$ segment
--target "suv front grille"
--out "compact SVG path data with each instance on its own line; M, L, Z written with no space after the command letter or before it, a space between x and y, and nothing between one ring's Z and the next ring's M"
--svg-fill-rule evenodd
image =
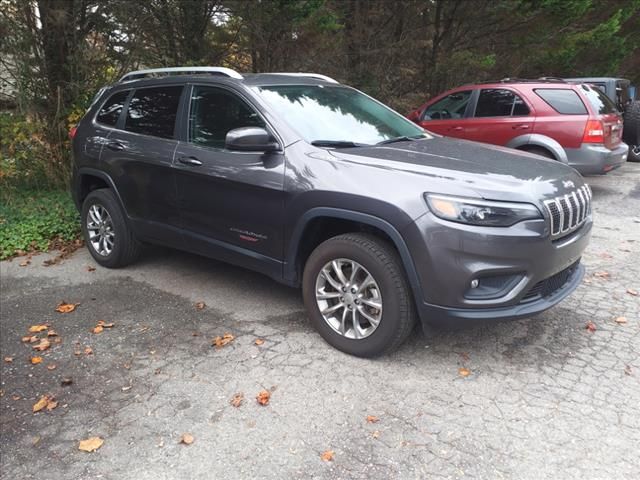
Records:
M578 229L585 221L590 211L592 194L590 189L587 184L570 193L549 200L545 200L544 204L549 214L551 222L551 232L552 238L556 239L564 236Z
M577 269L579 264L579 260L572 265L550 277L535 284L524 296L521 301L522 303L534 300L540 298L548 297L564 286L573 276Z

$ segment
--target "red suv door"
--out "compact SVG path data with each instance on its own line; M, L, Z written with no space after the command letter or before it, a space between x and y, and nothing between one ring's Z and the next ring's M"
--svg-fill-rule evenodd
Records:
M515 137L533 132L535 121L535 113L530 105L516 92L507 88L482 88L479 92L473 115L464 122L464 138L471 140L499 145L505 145Z
M473 90L470 89L453 92L442 97L429 104L421 114L417 123L424 128L433 132L450 137L465 138L464 126L466 122L466 117L472 96Z

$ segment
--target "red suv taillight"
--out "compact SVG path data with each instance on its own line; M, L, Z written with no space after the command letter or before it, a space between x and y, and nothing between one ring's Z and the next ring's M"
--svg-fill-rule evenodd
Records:
M586 126L583 136L583 143L604 143L604 126L602 121L596 120L588 120Z

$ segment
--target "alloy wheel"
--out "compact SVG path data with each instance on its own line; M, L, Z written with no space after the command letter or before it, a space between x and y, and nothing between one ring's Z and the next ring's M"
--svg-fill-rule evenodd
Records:
M88 233L89 241L96 252L100 255L105 257L111 254L114 246L115 238L115 234L111 217L108 211L101 204L92 204L88 211L86 222L86 226Z

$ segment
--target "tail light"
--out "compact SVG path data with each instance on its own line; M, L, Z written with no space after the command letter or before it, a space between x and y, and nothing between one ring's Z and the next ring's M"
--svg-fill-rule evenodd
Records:
M69 137L72 141L73 140L76 134L77 130L77 126L73 126L69 131Z
M598 120L588 120L586 126L583 137L583 143L604 143L604 126L602 122Z

